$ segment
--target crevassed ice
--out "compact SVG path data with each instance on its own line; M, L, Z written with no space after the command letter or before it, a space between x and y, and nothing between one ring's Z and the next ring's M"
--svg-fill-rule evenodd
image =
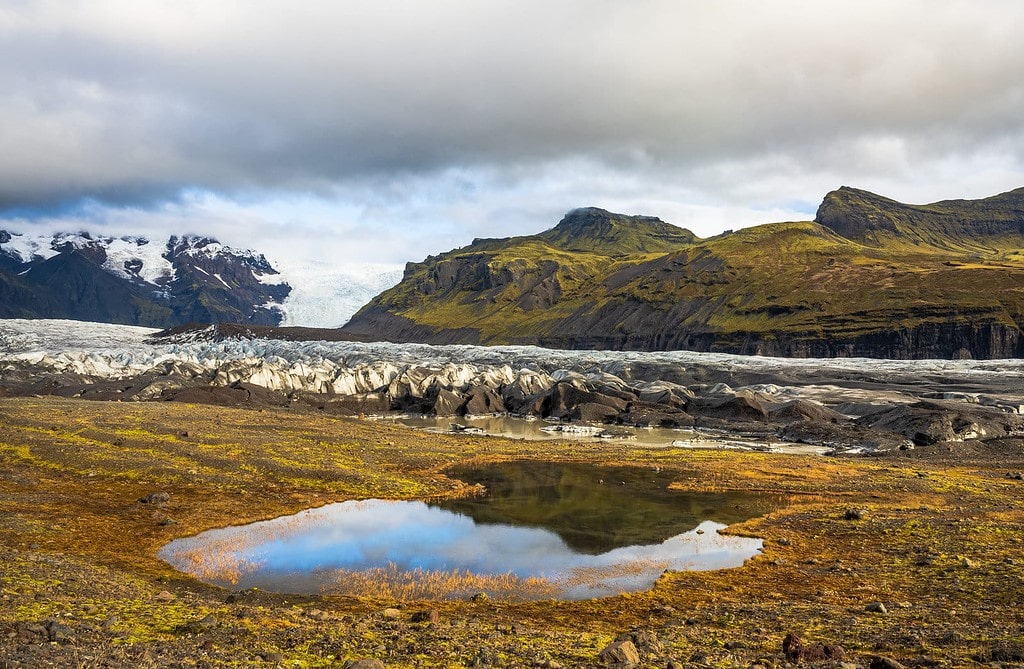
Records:
M214 383L227 384L242 380L271 388L347 394L372 391L397 383L414 394L438 378L453 386L475 383L497 385L534 376L542 384L554 379L588 378L606 383L629 376L631 366L659 369L712 368L719 371L787 373L797 376L803 371L828 371L839 377L850 375L890 383L920 379L922 375L951 379L1024 379L1024 360L952 361L948 360L790 359L682 351L660 352L566 351L527 346L486 347L461 345L439 346L408 344L270 340L180 341L154 344L147 341L155 329L62 320L9 320L0 320L0 362L28 364L109 378L134 376L167 364L180 363L191 369L213 372ZM783 392L783 387L765 387L761 390Z

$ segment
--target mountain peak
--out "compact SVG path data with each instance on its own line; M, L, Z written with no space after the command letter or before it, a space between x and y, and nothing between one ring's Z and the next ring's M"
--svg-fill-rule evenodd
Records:
M665 222L656 217L618 214L594 206L570 210L554 228L541 233L536 236L554 246L572 251L580 251L616 255L670 251L693 243L698 238L690 231Z
M817 211L815 221L848 239L871 245L883 245L887 239L898 239L915 244L949 248L983 244L994 238L1009 238L1017 243L1024 234L1024 187L983 199L973 200L948 200L922 205L905 204L864 190L843 186L826 195Z

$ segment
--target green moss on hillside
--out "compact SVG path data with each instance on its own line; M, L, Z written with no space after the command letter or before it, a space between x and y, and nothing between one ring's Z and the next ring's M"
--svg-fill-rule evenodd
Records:
M482 343L543 343L547 345L625 348L716 348L774 352L777 342L840 342L882 336L906 339L912 355L913 339L964 338L964 342L935 343L950 355L962 348L972 353L972 336L991 349L1009 350L1016 346L1024 315L1024 222L1016 233L1017 215L1024 221L1024 189L974 203L943 202L915 208L850 188L826 196L818 217L826 222L788 222L758 226L704 240L655 219L624 217L597 210L576 210L555 228L535 236L481 241L410 267L404 280L358 313L347 329L359 331L363 313L376 313L373 331L388 328L379 308L439 333L467 329Z

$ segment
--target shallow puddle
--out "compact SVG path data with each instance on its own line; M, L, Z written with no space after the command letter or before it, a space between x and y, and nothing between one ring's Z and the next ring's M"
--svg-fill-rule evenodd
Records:
M231 588L258 588L275 592L345 594L401 599L468 597L481 592L497 598L526 599L547 598L576 599L597 597L650 588L664 570L703 570L736 567L760 551L762 540L719 534L726 525L772 510L780 501L766 496L727 493L687 494L666 489L672 478L650 469L521 462L453 472L465 481L484 483L489 493L478 498L437 503L366 500L334 504L265 522L210 531L168 544L159 554L170 564L207 582Z
M670 447L751 450L772 452L815 454L826 452L828 448L774 440L768 440L725 433L656 427L642 428L626 425L603 425L574 422L568 423L505 415L442 418L422 415L396 414L377 418L398 423L415 429L438 433L497 436L515 439L534 440L627 443L643 447L664 448Z

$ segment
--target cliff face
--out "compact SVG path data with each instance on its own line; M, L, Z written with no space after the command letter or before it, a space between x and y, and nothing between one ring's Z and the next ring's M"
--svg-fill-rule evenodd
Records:
M990 249L1003 243L1014 244L1024 235L1024 188L978 200L949 200L926 205L907 205L866 191L843 187L826 195L816 214L816 221L848 239L874 245L898 242L908 242L953 250Z
M568 349L694 350L789 356L857 356L907 358L1024 357L1024 189L977 201L948 201L927 205L905 205L867 192L844 188L827 195L814 222L768 224L704 240L655 219L623 216L592 209L574 210L553 229L538 235L501 240L478 240L466 247L408 266L403 281L365 306L344 329L352 335L434 343L534 344Z

